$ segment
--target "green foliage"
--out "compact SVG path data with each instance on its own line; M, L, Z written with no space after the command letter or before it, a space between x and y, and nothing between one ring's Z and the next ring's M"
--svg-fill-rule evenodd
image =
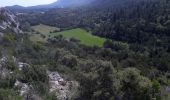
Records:
M160 83L156 80L151 81L153 82L153 86L155 93L156 93L160 92L161 88L161 87Z
M102 47L105 40L104 38L99 38L101 37L94 36L90 33L89 33L86 31L82 29L78 28L76 29L68 30L60 32L50 34L53 36L58 35L63 35L64 37L69 39L74 38L80 40L80 43L90 46L97 46Z
M80 40L74 38L70 38L70 41L75 42L80 42Z
M9 60L6 65L6 68L12 71L14 71L18 69L17 65L12 61Z
M104 47L106 48L110 48L117 51L123 50L128 51L129 49L129 45L126 43L119 42L108 40L104 43Z
M150 90L152 86L152 82L147 78L143 76L141 76L139 70L138 70L134 68L127 68L122 71L120 71L119 75L121 82L122 86L121 88L125 93L124 92L124 97L122 98L128 98L130 100L148 100L152 99L150 97L150 92L151 92Z
M51 33L49 32L52 31L54 27L47 26L43 25L40 25L32 27L37 31L42 33L43 34L43 38L43 39L38 39L41 37L42 37L41 35L37 34L35 34L31 36L31 40L35 41L39 40L39 41L43 40L43 42L45 38L46 41L49 34L51 38L52 37L59 39L58 38L62 36L65 38L73 40L73 38L80 41L81 44L84 44L88 46L97 46L102 47L105 41L105 40L106 39L95 36L88 32L83 29L79 28L68 30L63 31L59 32ZM46 29L48 30L45 30Z
M5 34L3 38L3 41L8 43L12 43L17 40L16 36L13 34Z
M154 99L159 100L169 100L169 93L168 89L170 85L170 81L168 73L170 69L170 38L169 34L170 30L170 16L169 18L170 2L167 0L129 0L116 0L116 6L112 0L97 0L96 6L87 8L86 7L82 8L62 9L51 9L42 14L36 12L36 11L23 15L21 20L25 20L29 22L33 25L40 23L47 24L45 25L39 25L31 27L42 34L32 33L30 38L34 43L28 40L29 37L23 38L19 41L20 37L16 37L12 34L5 34L2 43L8 44L4 47L3 45L0 46L2 53L9 50L11 51L15 50L15 55L18 59L29 63L31 66L21 71L16 70L16 65L9 61L7 65L8 69L14 71L13 77L9 77L0 81L0 86L2 89L0 93L0 99L8 98L8 95L12 95L17 92L12 90L15 80L17 79L23 82L33 85L36 93L46 100L55 100L56 98L54 94L49 94L49 90L48 77L46 71L48 70L53 71L57 71L63 75L66 80L75 80L80 83L79 92L76 100L150 100ZM55 31L57 27L50 27L55 26L60 27L61 30ZM45 42L44 44L36 43L38 41ZM47 41L48 37L52 40L54 41ZM76 44L76 40L81 40ZM14 44L11 48L9 44ZM103 46L104 43L104 48L98 48ZM82 43L86 45L78 45ZM87 32L83 29L89 30ZM108 37L108 40L104 39ZM92 47L97 46L99 47Z
M161 98L159 92L160 94L161 89L161 85L157 80L153 80L152 82L153 86L152 85L153 91L153 96L160 99Z
M98 65L102 66L97 69L94 69L91 71L95 70L95 71L88 74L86 74L82 76L80 76L82 80L80 81L81 89L81 97L85 98L86 99L91 99L104 100L102 99L109 100L115 99L117 98L125 100L125 99L132 100L150 100L152 97L150 95L152 92L152 83L148 78L141 75L140 76L140 71L134 68L129 68L116 72L115 69L112 68L112 64L111 66L109 65L108 67L108 63L101 63ZM98 66L97 64L96 66Z
M23 80L29 82L44 82L48 81L48 78L46 72L46 68L39 66L32 66L28 68L25 68L21 74L21 80Z
M62 40L63 39L63 35L58 35L53 37L58 40Z
M31 83L33 85L33 87L38 92L39 95L44 98L49 98L50 99L50 97L49 96L51 96L51 99L53 100L54 99L55 100L57 98L53 94L49 93L49 89L50 88L48 83L41 82L39 81L37 82L37 81L35 81L33 83ZM55 98L55 99L54 99Z
M24 99L15 93L17 92L11 89L0 89L0 99L3 100L24 100Z
M45 35L46 34L50 33L50 31L53 31L57 28L46 25L41 24L39 25L31 27L36 31Z
M77 57L72 55L66 55L68 56L64 56L61 60L61 62L63 65L70 66L68 67L72 68L77 66L77 61L78 63Z
M55 95L55 93L52 93L48 95L45 97L45 100L58 100Z
M15 77L10 77L6 79L1 79L0 84L0 88L6 89L11 88L13 88L15 81Z
M41 36L44 40L46 37L46 36L42 34L41 35Z
M39 43L34 43L33 46L34 50L38 51L37 52L41 50L44 50L43 45L42 45Z

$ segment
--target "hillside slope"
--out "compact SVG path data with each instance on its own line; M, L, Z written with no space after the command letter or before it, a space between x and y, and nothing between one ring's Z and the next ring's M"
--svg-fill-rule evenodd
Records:
M22 33L22 32L19 27L20 25L15 16L15 14L14 16L11 12L4 8L0 8L0 32L8 32L6 33L11 32L13 32L19 34L17 33Z

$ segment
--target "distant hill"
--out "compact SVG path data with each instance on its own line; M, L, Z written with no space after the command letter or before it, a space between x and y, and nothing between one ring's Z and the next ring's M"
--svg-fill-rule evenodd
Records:
M21 11L33 9L39 9L43 10L43 9L58 8L63 8L74 7L78 7L92 4L94 2L99 0L59 0L55 2L50 4L44 5L40 5L27 7L19 6L20 5L9 6L5 7L13 11Z
M50 4L42 5L33 6L27 7L23 7L18 5L10 6L5 7L9 9L10 9L10 10L15 12L18 11L35 10L45 10L55 8L68 8L83 7L95 7L99 8L112 7L118 7L124 5L125 5L130 2L134 3L132 2L136 1L135 2L147 1L145 0L138 0L140 1L132 0L59 0L55 2Z
M89 3L91 2L89 1L95 1L93 0L59 0L55 2L50 4L42 5L33 6L29 7L25 7L25 8L30 9L42 9L57 8L61 8L72 7L76 7L85 5Z
M5 8L17 9L15 10L20 9L24 9L25 7L17 5L13 5L15 6L8 6Z

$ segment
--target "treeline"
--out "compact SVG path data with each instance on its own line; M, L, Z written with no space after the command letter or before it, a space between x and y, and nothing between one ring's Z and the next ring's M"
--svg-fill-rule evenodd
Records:
M117 0L111 1L113 0L100 0L93 4L88 7L76 8L69 9L65 8L50 9L47 11L39 12L34 12L24 15L20 16L21 21L24 22L28 21L32 25L36 25L41 23L49 25L58 27L62 29L68 29L77 27L81 27L87 30L92 31L93 34L113 40L128 43L133 51L146 54L149 58L154 58L150 66L155 66L159 69L166 71L168 70L170 66L168 62L170 60L169 56L170 48L170 39L169 35L170 29L170 18L169 14L170 8L170 1L168 0L122 0L124 1Z

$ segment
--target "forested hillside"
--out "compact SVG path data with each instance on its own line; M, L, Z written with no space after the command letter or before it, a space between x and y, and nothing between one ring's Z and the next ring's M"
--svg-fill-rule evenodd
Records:
M18 18L21 24L20 28L27 34L21 35L11 34L12 31L6 33L2 39L0 48L1 52L0 67L3 70L0 73L0 99L5 100L11 100L11 98L30 100L101 100L170 100L170 0L95 0L91 3L75 7L72 6L66 7L38 9L26 9L22 10L22 8L12 10ZM99 36L103 44L97 45L89 45L91 39L87 39L84 41L80 41L85 38L85 36L94 37ZM32 36L39 36L39 37L32 39ZM39 38L44 40L42 41L38 41ZM6 72L5 76L2 72ZM64 2L66 0L60 0Z

